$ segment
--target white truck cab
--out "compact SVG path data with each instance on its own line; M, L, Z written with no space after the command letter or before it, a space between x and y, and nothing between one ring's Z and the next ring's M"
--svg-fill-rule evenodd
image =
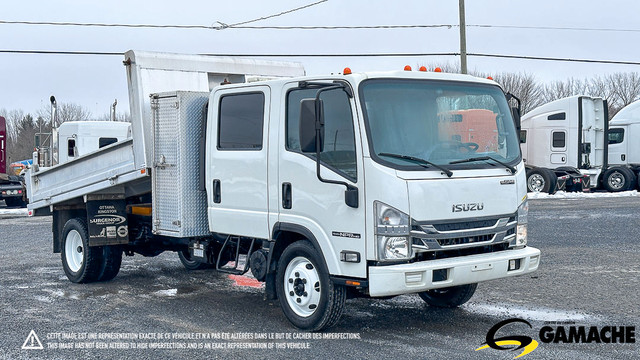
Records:
M299 64L128 51L125 56L131 97L132 137L57 167L29 173L30 207L38 216L53 213L54 251L60 252L66 275L73 282L105 281L117 276L122 254L153 256L167 250L176 251L187 270L214 267L220 272L243 274L250 270L255 279L265 282L266 297L279 300L285 316L299 329L324 330L339 320L347 296L382 297L415 293L432 306L457 307L470 299L479 282L526 274L537 270L541 251L527 245L527 187L516 127L503 90L495 82L464 75L406 71L306 76ZM277 76L274 80L247 82L246 75ZM89 169L70 186L67 180L83 169Z
M62 123L59 127L57 132L59 147L59 163L64 163L109 145L131 137L131 125L125 122L103 121L70 121Z
M336 277L356 279L365 285L368 296L389 296L469 284L533 271L538 267L539 250L524 246L524 233L517 234L518 221L522 222L526 205L526 183L514 124L502 89L491 81L460 75L400 71L280 80L258 84L235 84L216 88L211 92L207 131L207 183L209 225L212 232L232 233L247 237L276 238L281 231L297 231L305 236L323 256L329 273ZM488 126L478 126L474 135L462 124L460 110L483 109L494 114ZM315 107L320 113L318 138L315 133ZM509 260L518 260L518 267L509 270ZM316 149L322 159L318 167ZM299 298L285 293L284 298Z
M608 138L609 150L608 158L609 164L616 165L627 165L636 168L640 167L640 141L636 140L640 138L640 101L636 101L619 111L611 120L609 124L609 134Z

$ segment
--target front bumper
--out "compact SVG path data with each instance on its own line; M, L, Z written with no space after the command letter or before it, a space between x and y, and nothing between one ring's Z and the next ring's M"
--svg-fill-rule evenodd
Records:
M369 295L373 297L390 296L411 293L416 293L432 289L462 285L526 274L535 271L538 267L540 259L540 250L530 247L517 250L509 250L493 253L419 262L408 264L369 267ZM519 268L509 271L509 260L519 260ZM434 281L434 270L438 280L443 278L442 274L446 274L446 279L439 281Z

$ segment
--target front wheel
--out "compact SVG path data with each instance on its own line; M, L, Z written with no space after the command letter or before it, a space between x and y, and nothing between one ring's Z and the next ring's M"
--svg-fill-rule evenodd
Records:
M105 264L103 247L88 247L88 234L86 222L80 218L75 218L67 221L63 229L63 233L62 237L63 241L61 255L64 272L70 281L76 283L86 283L98 280L102 273Z
M346 290L343 286L332 283L325 265L320 255L309 241L298 241L288 246L284 251L279 261L276 277L276 290L282 310L289 321L298 328L306 330L317 331L330 327L338 321L342 314L346 298Z
M468 284L470 285L465 285L450 287L449 288L435 289L422 292L418 294L425 302L431 306L437 307L450 308L457 307L469 301L475 292L478 284Z
M603 177L603 184L605 189L610 192L618 192L623 191L632 190L635 185L636 180L635 175L631 170L625 167L616 167L608 169L604 174Z

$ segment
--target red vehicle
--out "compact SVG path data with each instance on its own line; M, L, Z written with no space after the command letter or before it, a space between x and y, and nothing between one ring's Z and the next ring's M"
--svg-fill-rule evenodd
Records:
M11 207L18 206L22 207L26 206L26 203L24 195L25 191L23 178L18 176L6 174L6 167L7 157L6 153L7 143L6 122L4 117L0 117L0 200L4 200L7 207Z
M6 122L4 117L0 117L0 173L6 173L6 143L7 139L6 128Z

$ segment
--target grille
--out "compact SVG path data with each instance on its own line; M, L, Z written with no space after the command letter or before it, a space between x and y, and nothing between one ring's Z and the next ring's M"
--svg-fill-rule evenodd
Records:
M441 246L445 246L458 245L476 243L480 242L491 241L495 234L486 234L488 235L483 235L467 237L453 238L441 239L437 239L438 244Z
M478 228L482 228L494 226L499 219L491 219L489 220L476 221L464 222L451 223L439 224L434 224L432 225L436 230L441 231L451 231L473 229Z

